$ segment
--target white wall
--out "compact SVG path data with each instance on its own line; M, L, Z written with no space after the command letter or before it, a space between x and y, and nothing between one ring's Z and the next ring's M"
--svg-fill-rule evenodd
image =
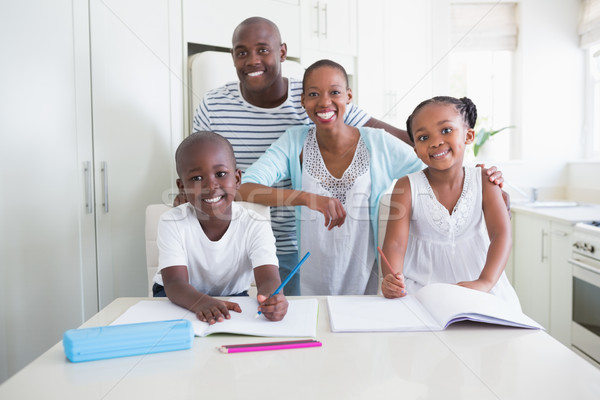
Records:
M568 164L567 175L568 184L566 190L566 198L570 200L580 201L583 202L600 203L600 161L593 162L573 162Z
M538 187L540 198L566 197L565 188L568 184L567 162L581 158L581 150L584 90L584 62L583 53L578 44L577 24L579 20L580 0L552 1L551 7L547 0L521 0L519 6L519 46L516 58L517 85L515 89L515 108L517 132L516 151L519 161L507 163L497 162L504 174L506 180L522 188Z

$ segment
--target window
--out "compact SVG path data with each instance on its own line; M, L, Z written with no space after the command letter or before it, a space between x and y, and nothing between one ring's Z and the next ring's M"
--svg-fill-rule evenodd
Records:
M478 111L478 118L476 128L476 133L481 127L490 130L495 130L512 125L512 71L513 51L492 51L452 52L449 57L450 71L450 92L456 97L468 97L476 104ZM487 157L502 161L510 159L511 130L507 129L489 139L485 146L483 146L479 157Z
M584 124L584 158L600 158L600 0L583 0L582 15L579 27L580 41L581 47L585 49L586 57L586 80L585 84L586 90Z
M476 127L476 132L481 128L496 130L512 125L513 58L517 43L516 3L458 3L452 4L451 10L453 50L449 53L449 79L450 93L456 97L466 96L473 100L478 110L478 121ZM506 130L491 138L480 150L479 158L487 158L502 162L511 158L511 130Z
M585 158L600 158L600 45L590 47L586 52L587 57L586 64L588 72L586 78L587 82L586 86L588 93L586 93L586 105L584 131L584 154Z

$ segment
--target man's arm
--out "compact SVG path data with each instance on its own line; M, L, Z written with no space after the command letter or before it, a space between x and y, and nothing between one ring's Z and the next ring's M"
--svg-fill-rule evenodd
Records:
M407 131L399 129L393 126L382 121L378 120L374 118L370 118L364 125L364 126L383 129L394 136L400 139L411 146L414 146L414 143L411 141Z

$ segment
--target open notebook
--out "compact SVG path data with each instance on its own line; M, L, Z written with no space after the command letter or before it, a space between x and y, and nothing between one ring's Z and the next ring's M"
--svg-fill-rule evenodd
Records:
M543 329L540 325L520 311L510 307L501 299L491 294L451 284L435 283L424 287L415 293L398 299L389 299L382 297L331 296L327 298L331 328L333 332L420 331L441 331L454 322L467 320L522 328Z
M186 319L192 321L195 336L205 336L215 333L227 333L271 337L316 337L316 333L318 309L318 303L316 299L306 299L288 300L289 305L287 313L282 321L269 321L263 316L256 318L258 304L256 298L244 297L235 297L228 300L238 303L242 309L242 313L230 312L231 319L210 325L197 319L193 313L168 301L143 300L137 303L115 320L111 325L127 324L144 322L179 319Z

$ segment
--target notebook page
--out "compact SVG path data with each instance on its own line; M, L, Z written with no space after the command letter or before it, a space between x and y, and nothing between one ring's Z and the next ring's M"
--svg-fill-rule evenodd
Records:
M466 319L474 321L491 323L512 326L540 328L538 324L520 311L511 307L501 299L489 293L475 290L452 284L436 283L421 288L416 294L420 301L425 306L436 321L444 328L453 322Z
M436 323L414 295L409 295L399 299L388 299L378 296L331 296L327 297L331 328L332 332L377 332L400 331L420 331L441 330L440 326Z
M230 312L231 319L211 325L205 322L199 321L193 313L168 301L157 301L147 300L141 301L131 307L111 324L112 325L176 319L186 319L192 321L195 336L205 336L212 333L232 333L259 336L286 337L316 337L316 332L318 309L318 303L316 299L309 299L289 300L288 312L282 321L269 321L263 316L256 318L258 304L256 299L248 297L235 297L228 300L238 303L242 309L242 313Z
M316 333L318 312L318 301L315 299L302 299L288 300L288 310L286 316L280 321L270 321L263 315L256 318L258 304L256 299L245 297L243 301L239 301L239 297L228 299L238 303L242 309L242 313L230 313L231 319L212 325L206 330L206 334L219 333L230 333L256 336L275 337L316 337Z

